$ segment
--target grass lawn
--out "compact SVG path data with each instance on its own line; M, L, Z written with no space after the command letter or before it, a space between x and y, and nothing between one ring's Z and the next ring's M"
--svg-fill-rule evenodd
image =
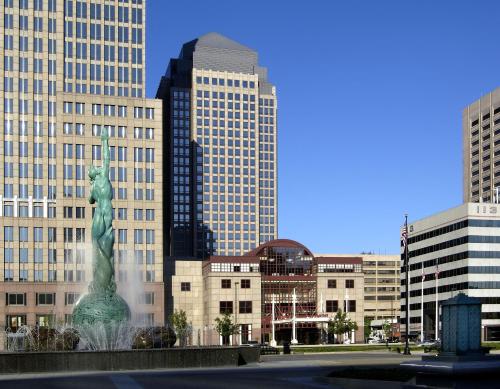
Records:
M291 346L291 350L297 353L308 353L331 352L358 351L384 350L388 348L383 344L378 345L330 345L311 347L304 346L298 347Z

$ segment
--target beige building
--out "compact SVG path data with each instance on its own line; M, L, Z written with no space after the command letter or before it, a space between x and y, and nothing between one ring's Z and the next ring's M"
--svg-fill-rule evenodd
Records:
M315 257L317 269L316 271L317 281L318 313L325 313L332 318L339 309L348 314L350 319L357 323L358 329L355 334L351 334L350 338L352 342L364 342L364 315L366 302L364 298L364 289L363 264L360 257L350 256L325 256L319 255Z
M3 275L0 280L0 325L14 330L24 324L45 326L70 321L73 306L91 278L90 231L92 208L87 201L89 186L87 175L90 164L101 164L100 131L105 126L110 134L111 160L110 178L114 188L115 269L118 288L131 305L136 323L164 324L162 204L162 135L162 104L160 100L144 99L144 5L142 1L104 1L6 0L0 12L0 44L4 57L0 67L4 80L0 87L3 102L0 119L4 125L1 133L0 152L3 169L0 175L0 259Z
M350 318L359 325L358 332L349 335L350 341L363 342L364 290L363 263L361 257L323 256L313 256L309 250L298 242L282 239L268 242L241 256L212 256L207 261L175 260L175 273L172 283L172 288L167 290L167 299L172 301L172 308L185 310L192 327L191 344L219 344L223 341L215 329L215 320L225 312L230 313L233 323L237 324L238 332L229 339L233 345L250 341L283 343L292 341L309 344L333 341L332 337L328 338L326 331L329 322L339 309L347 311Z
M485 95L465 108L462 114L463 142L463 202L494 202L496 194L495 188L500 187L500 87Z
M392 320L396 322L400 315L400 307L399 303L400 297L400 255L379 255L367 253L357 254L331 254L329 256L351 258L358 257L362 258L363 265L364 285L364 317L370 320ZM321 257L324 254L316 254Z

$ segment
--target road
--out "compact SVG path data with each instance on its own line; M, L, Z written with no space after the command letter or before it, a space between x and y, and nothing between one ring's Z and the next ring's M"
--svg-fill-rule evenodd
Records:
M385 352L338 352L332 353L293 355L263 356L261 363L246 366L230 368L157 370L145 371L107 372L71 373L45 375L41 374L16 376L0 376L0 388L25 389L65 388L76 389L102 389L115 388L119 389L178 388L270 388L277 389L284 388L288 389L297 388L329 388L342 386L332 386L323 378L336 367L347 366L374 365L396 365L405 360L417 358Z

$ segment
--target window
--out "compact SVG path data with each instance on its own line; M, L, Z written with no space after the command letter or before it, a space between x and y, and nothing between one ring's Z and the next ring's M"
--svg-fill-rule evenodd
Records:
M327 282L328 289L329 288L335 288L337 287L337 283L335 279L329 279Z
M127 243L127 230L125 229L120 229L118 230L118 234L119 240L118 238L118 243Z
M239 301L239 313L241 314L245 314L252 313L252 301Z
M189 282L181 282L181 291L191 291L191 283Z
M230 289L231 287L231 280L229 279L222 279L221 282L221 288L224 289Z
M244 289L249 288L251 287L251 283L250 279L242 279L241 282L241 288Z
M43 240L43 228L41 227L34 227L34 241L37 242L42 242Z
M73 207L64 206L63 211L64 218L72 218L73 216Z
M137 244L143 244L143 235L144 237L143 230L141 229L135 229L134 232L134 243Z
M7 300L6 298L7 305L26 305L26 294L24 293L7 293Z
M85 217L85 207L76 207L76 218L80 219L84 219Z
M146 219L147 221L151 221L155 220L155 210L153 209L146 209Z
M326 312L332 312L334 313L338 311L338 301L336 300L326 300Z
M347 300L348 303L346 307L346 302L344 299L344 311L347 312L356 312L356 300Z
M36 296L36 301L37 305L55 305L55 293L37 293Z
M231 314L233 313L233 302L231 301L220 301L220 314L226 314L224 313Z
M13 227L11 226L5 226L4 229L4 241L7 242L12 242L13 240Z
M72 113L72 109L73 105L72 102L64 102L64 113L67 114Z
M350 279L346 279L348 280L345 280L345 287L348 288L354 288L354 280Z
M154 244L155 242L155 231L151 229L147 229L146 232L146 244Z
M66 292L65 295L65 305L74 305L78 300L80 296L78 293L70 292Z
M154 305L154 292L146 292L139 296L139 302L142 304L150 305Z

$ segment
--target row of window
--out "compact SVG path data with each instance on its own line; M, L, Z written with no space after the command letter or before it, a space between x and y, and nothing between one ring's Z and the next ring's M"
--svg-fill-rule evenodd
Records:
M233 301L220 301L219 304L219 310L220 314L233 314ZM239 313L242 314L248 314L252 313L252 301L239 301Z
M259 263L252 264L248 263L210 263L210 271L213 272L259 272Z
M130 7L121 5L117 7L113 4L99 4L91 3L89 9L90 13L87 13L87 3L83 1L64 0L64 13L65 17L73 17L86 19L89 14L91 20L101 20L102 18L106 21L116 21L123 23L129 23L129 12L131 15L131 21L135 24L142 24L143 13L141 8ZM142 4L142 0L132 0L132 4ZM127 3L129 1L120 1L123 3ZM55 3L56 0L50 0Z
M117 59L120 64L128 64L130 59L133 65L143 65L143 49L140 47L131 47L131 55L128 47L111 45L104 45L92 43L89 45L84 42L76 42L66 41L64 44L64 50L66 59L66 63L71 63L70 59L98 61L97 63L90 62L90 76L91 80L101 80L101 72L104 68L100 62L104 57L104 61L114 63ZM49 39L48 44L49 54L53 49L55 53L55 48ZM131 69L140 69L140 67L126 67L121 68L128 72ZM28 39L23 45L28 46ZM120 66L117 71L120 73ZM140 78L137 73L137 78ZM21 37L20 44L21 46Z
M227 85L229 87L234 87L251 88L251 89L255 88L255 81L240 80L234 79L215 78L196 76L196 83L200 85L202 84L206 85L210 84L214 86L223 86Z
M33 0L32 2L28 0L18 0L19 9L26 10L30 9L29 4L33 4L32 10L36 11L43 11L44 9L43 5L45 0ZM62 0L48 0L47 3L48 5L47 10L50 12L57 12L56 6L57 2ZM8 9L14 7L14 0L4 0L4 8Z
M102 125L92 124L92 136L100 136L103 128L107 129L109 137L127 138L127 126ZM85 124L81 123L75 123L65 122L63 125L63 135L72 135L73 133L77 135L85 135ZM134 127L133 132L134 139L154 139L154 128ZM14 135L15 129L13 120L9 119L4 119L4 129L3 133L6 135ZM33 135L36 137L40 137L44 135L43 123L37 120L33 121ZM30 129L28 126L28 122L24 120L19 120L19 135L24 136L29 135ZM56 123L49 123L48 134L49 137L56 137ZM13 145L12 141L4 141L4 148L11 153L13 152ZM48 144L49 149L56 146L54 144ZM55 156L55 151L53 155Z
M134 229L134 244L155 244L155 230L151 229ZM64 243L72 243L74 235L76 242L85 242L85 228L76 228L76 229L65 227L64 230ZM4 226L3 230L4 234L3 238L4 242L14 242L14 226ZM44 240L43 227L33 227L33 242L43 242ZM22 242L28 242L28 227L19 227L19 232L17 241ZM47 228L47 242L56 242L57 230L54 226ZM127 243L128 229L118 229L118 243ZM85 208L81 207L75 207L80 209L80 213L85 214ZM136 209L138 217L142 215L142 210ZM68 209L73 207L64 207ZM73 233L75 230L75 235Z
M115 96L116 89L114 85L109 85L105 84L102 92L101 85L90 84L90 89L89 93L93 95ZM80 93L84 94L88 93L87 90L87 83L76 83L74 90L76 93ZM117 89L117 96L129 97L129 87L119 86ZM143 97L143 92L142 87L137 88L130 88L132 98L133 97ZM64 92L69 93L73 93L73 83L65 81L64 84Z
M32 271L33 273L33 282L57 282L57 271L48 269L48 272L40 269L36 269ZM64 270L64 282L85 282L85 270ZM145 270L145 280L143 277L143 271L137 271L136 278L142 282L155 282L155 270ZM6 268L4 270L4 282L14 282L14 269ZM27 269L19 269L19 282L27 282L29 281ZM127 272L119 269L118 274L118 282L127 282L128 280ZM47 274L47 279L43 278L45 274Z
M5 297L6 305L11 306L27 306L27 293L10 293L6 292ZM35 293L35 305L56 305L56 293ZM154 305L155 297L155 292L146 292L138 295L137 299L138 303L148 305ZM75 292L64 292L64 306L73 305L77 302L80 297L80 294Z
M118 113L118 117L127 117L127 111L128 107L126 106L102 104L92 104L92 115L95 116L103 115L106 116L114 116ZM85 114L85 103L81 102L70 102L66 101L63 105L64 109L63 110L65 114L69 114L73 113L73 107L76 114ZM144 118L149 119L154 119L154 108L146 107L133 107L133 115L134 119L140 119Z
M320 273L353 273L351 272L360 273L362 270L362 264L344 264L317 264L317 271ZM273 205L273 200L271 200L271 205Z
M337 280L335 279L330 279L328 280L327 281L327 287L330 288L337 288ZM354 280L352 279L346 279L345 282L345 288L354 288Z
M339 301L337 300L326 300L326 312L331 313L335 313L340 310L339 309ZM344 300L343 302L344 306L343 308L344 312L356 312L356 300Z
M249 279L241 279L240 282L240 287L243 289L252 287L251 286L251 280ZM222 279L221 282L221 288L224 289L230 289L231 287L231 280L229 279ZM238 282L235 282L235 287L237 287Z

